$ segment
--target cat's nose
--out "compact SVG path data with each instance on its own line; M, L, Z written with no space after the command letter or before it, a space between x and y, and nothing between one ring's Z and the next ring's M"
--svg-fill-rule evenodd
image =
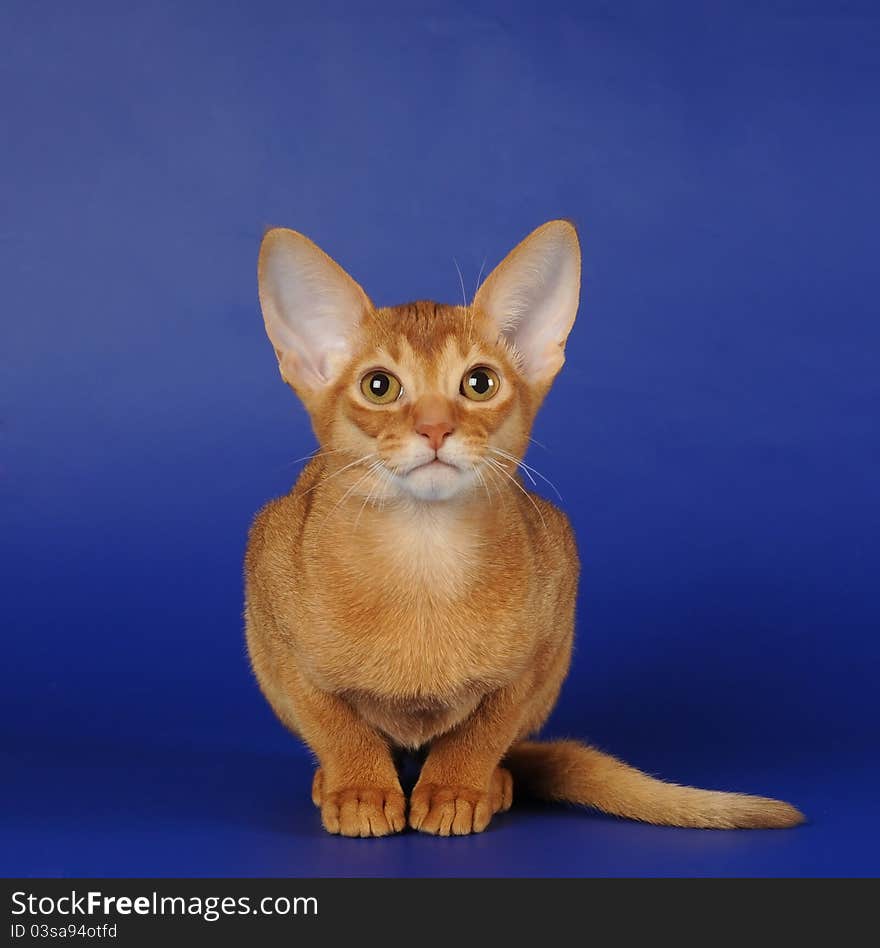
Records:
M446 437L454 431L454 427L450 419L440 421L423 421L416 424L415 429L418 434L426 438L434 451L438 451Z

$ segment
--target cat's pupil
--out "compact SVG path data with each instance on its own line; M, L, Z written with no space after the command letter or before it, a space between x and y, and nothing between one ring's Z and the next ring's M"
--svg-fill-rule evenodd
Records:
M379 397L383 397L390 389L390 380L388 376L380 373L373 375L369 383L371 392Z
M480 395L484 394L492 387L492 381L486 372L477 371L472 374L469 379L469 385L473 391Z

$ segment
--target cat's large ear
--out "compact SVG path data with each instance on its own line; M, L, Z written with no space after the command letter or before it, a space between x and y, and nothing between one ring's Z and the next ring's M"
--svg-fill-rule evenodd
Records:
M282 377L298 391L314 392L331 382L352 353L359 325L366 314L372 311L372 304L363 290L340 266L303 234L283 228L273 228L266 233L261 244L258 265L259 296L267 333L276 351Z
M574 226L565 220L553 220L536 229L508 254L483 283L475 296L473 307L486 332L508 342L520 357L523 374L533 385L548 386L564 363L564 346L575 319L579 301L581 258L579 241Z

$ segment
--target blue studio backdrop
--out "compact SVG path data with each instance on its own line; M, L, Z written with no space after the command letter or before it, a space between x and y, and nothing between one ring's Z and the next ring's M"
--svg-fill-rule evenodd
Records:
M31 4L12 0L0 9L2 424L2 582L0 869L6 875L870 875L880 870L877 822L880 520L877 415L880 21L873 3L704 4L475 2ZM566 365L538 420L529 461L557 484L578 536L583 564L575 664L547 733L581 737L667 779L790 798L809 815L808 826L788 832L703 832L641 826L563 807L519 806L477 838L346 840L325 835L309 799L310 757L276 722L251 678L243 645L241 560L250 517L266 500L287 490L315 444L305 413L280 380L256 302L255 259L264 228L282 224L306 232L344 265L378 303L461 298L455 258L468 288L531 228L560 215L578 223L584 248L584 291Z

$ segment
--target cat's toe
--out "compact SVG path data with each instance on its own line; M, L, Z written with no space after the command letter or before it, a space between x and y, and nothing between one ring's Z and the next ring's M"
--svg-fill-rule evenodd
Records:
M323 795L323 773L320 767L315 772L312 784L311 795L314 805L320 809L322 805Z
M513 780L510 771L503 767L497 767L493 774L490 786L490 797L493 813L504 812L511 807L513 799Z
M405 826L405 799L401 790L369 787L351 787L332 792L322 792L321 812L323 826L330 833L353 837L371 837L384 836L401 831Z
M441 836L464 835L482 832L488 825L494 812L490 793L469 788L429 783L417 785L410 798L410 826L419 831Z

